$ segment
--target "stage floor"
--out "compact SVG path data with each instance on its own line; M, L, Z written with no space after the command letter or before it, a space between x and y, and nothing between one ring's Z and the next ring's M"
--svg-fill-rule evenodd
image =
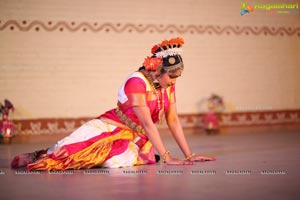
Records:
M278 126L280 127L260 127L227 129L217 135L207 135L201 130L187 130L187 138L193 151L208 156L215 156L218 161L199 163L189 166L174 166L162 164L111 169L99 169L67 171L63 173L55 173L42 172L31 174L21 170L13 170L9 168L10 161L14 155L47 147L53 144L59 136L36 137L27 141L20 139L9 145L0 145L0 199L6 200L13 199L70 199L74 200L91 199L113 200L120 199L137 199L150 200L154 199L173 200L179 199L230 200L240 199L247 200L261 199L266 200L300 200L300 127ZM183 159L183 157L175 142L169 134L163 132L162 137L171 154Z

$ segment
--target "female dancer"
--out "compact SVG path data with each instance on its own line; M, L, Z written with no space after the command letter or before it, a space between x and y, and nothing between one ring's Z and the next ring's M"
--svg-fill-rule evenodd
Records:
M180 77L184 68L182 58L180 54L182 46L184 42L182 38L171 38L173 39L163 41L159 44L154 46L151 51L152 56L146 58L141 68L137 71L130 74L119 89L117 108L110 110L96 118L85 123L71 134L46 150L37 151L16 156L12 162L12 167L26 166L28 170L52 170L85 169L95 167L107 167L112 168L145 164L151 164L156 163L154 148L160 156L162 161L167 164L193 164L194 161L212 161L216 159L202 156L191 152L185 137L176 111L175 84L178 77ZM176 141L186 158L182 160L172 157L169 151L165 148L155 123L165 119L171 132Z

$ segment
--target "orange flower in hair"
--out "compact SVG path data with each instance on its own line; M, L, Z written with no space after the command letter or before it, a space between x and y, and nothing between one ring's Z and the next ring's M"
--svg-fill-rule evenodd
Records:
M177 38L173 38L169 40L169 42L172 48L174 45L177 45Z
M169 40L169 44L173 47L178 47L183 45L184 43L184 42L183 38L176 37L178 38L173 38Z
M164 46L168 47L169 43L169 41L167 40L163 40L165 41L162 41L160 45L162 47L166 47Z
M154 71L158 69L158 68L162 63L162 58L160 57L156 58L158 57L147 57L144 62L143 65L144 66L146 70L150 71Z
M158 49L159 49L159 45L154 45L151 50L151 53L154 54L155 54Z
M183 46L184 43L184 39L179 37L178 36L177 41L180 46Z

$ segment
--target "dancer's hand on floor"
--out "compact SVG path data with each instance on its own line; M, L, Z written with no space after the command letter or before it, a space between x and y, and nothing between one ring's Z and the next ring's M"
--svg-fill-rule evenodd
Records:
M213 161L217 160L215 159L217 158L210 157L206 157L196 154L194 155L189 158L189 161L198 162Z
M168 157L165 161L166 164L171 165L192 165L195 163L191 161L187 161L174 158L170 157Z

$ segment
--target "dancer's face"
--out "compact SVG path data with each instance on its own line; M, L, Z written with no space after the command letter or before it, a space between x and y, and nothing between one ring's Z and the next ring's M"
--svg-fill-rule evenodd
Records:
M171 73L169 72L161 74L157 79L158 80L160 85L162 88L166 88L170 86L175 85L176 83L177 78L181 76L182 70L178 70L176 71Z

